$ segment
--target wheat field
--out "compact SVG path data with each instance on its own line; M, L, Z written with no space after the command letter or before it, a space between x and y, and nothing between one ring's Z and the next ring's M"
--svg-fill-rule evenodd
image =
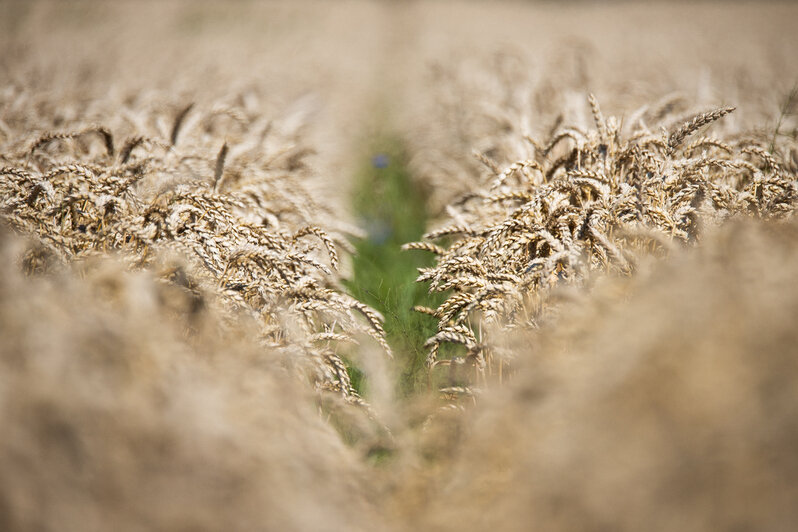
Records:
M279 530L298 531L509 530L791 530L798 518L798 332L798 179L798 6L791 2L371 1L5 0L0 12L0 530Z

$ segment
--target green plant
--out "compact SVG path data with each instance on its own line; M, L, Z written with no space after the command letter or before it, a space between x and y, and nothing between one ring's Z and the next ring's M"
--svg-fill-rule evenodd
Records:
M423 345L427 337L435 332L435 321L412 310L415 305L436 305L444 300L441 294L428 294L426 288L414 282L419 268L431 266L431 260L423 254L402 250L402 244L420 239L426 230L427 216L424 188L409 174L407 160L400 141L394 138L385 138L375 142L371 151L372 157L363 167L356 178L353 202L353 208L366 232L365 238L354 239L353 275L345 284L353 297L373 307L383 314L386 337L393 350L400 369L399 392L406 395L426 386L425 350ZM363 390L362 374L356 369L350 367L353 386L358 392Z

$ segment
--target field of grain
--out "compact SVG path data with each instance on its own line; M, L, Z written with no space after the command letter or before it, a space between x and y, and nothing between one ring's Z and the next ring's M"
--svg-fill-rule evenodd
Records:
M798 518L798 333L793 325L798 315L798 5L788 2L374 1L5 0L0 9L0 530L440 530L790 530Z

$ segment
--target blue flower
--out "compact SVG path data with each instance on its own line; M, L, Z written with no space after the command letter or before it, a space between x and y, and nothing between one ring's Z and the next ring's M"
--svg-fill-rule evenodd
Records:
M387 167L389 165L390 161L389 157L385 154L380 153L372 157L372 165L376 168L382 169Z

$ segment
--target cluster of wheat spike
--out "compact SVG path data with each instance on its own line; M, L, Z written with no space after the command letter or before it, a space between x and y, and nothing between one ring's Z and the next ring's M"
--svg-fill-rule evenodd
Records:
M567 284L584 285L594 272L633 274L641 256L664 253L674 246L699 241L706 226L718 224L734 215L749 215L766 219L791 217L798 199L796 163L764 132L718 138L703 131L735 109L723 107L694 115L668 128L663 125L673 101L654 108L645 107L622 122L614 117L605 118L594 95L588 96L594 127L588 131L556 122L547 138L539 140L526 136L531 157L503 166L479 151L474 154L488 169L491 178L485 185L454 200L447 209L450 224L425 234L425 241L407 244L405 248L430 251L438 256L434 267L421 270L417 281L430 283L430 291L451 291L449 296L437 309L417 308L438 320L438 332L427 341L429 366L472 363L479 378L498 367L481 326L484 322L537 329L555 287ZM443 343L463 344L467 350L464 357L445 358L438 355Z
M357 342L358 335L370 335L390 353L378 313L338 289L338 247L350 249L343 233L329 233L316 222L327 210L304 186L303 180L311 171L304 160L312 151L298 134L276 146L265 142L274 128L274 122L244 106L220 105L204 109L190 104L176 110L170 122L167 113L125 109L127 137L119 145L112 129L99 125L74 125L67 129L29 134L59 115L48 103L38 106L4 102L4 140L0 147L0 212L4 221L20 233L37 236L41 246L25 255L24 264L29 271L45 270L50 261L74 261L114 251L126 257L132 269L148 268L197 296L209 295L220 302L230 320L247 314L258 323L262 345L291 351L294 365L318 388L340 393L348 400L359 402L338 349L339 342Z

